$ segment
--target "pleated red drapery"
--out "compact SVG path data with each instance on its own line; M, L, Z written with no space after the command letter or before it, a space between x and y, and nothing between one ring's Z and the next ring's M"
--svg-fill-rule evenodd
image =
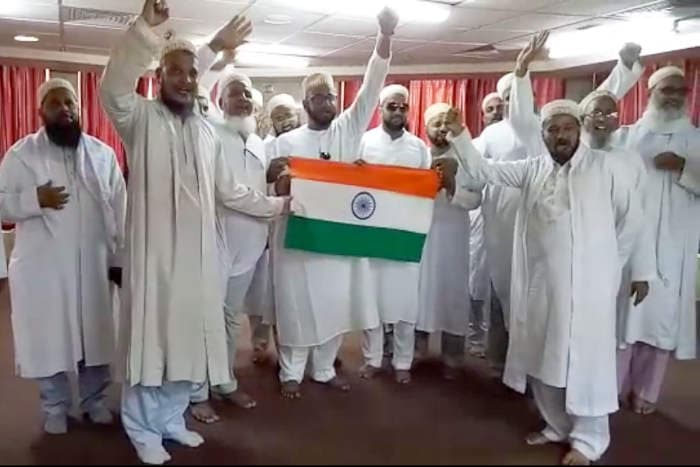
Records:
M7 150L17 141L28 134L37 131L42 124L39 116L37 100L37 90L45 80L46 72L45 68L38 68L18 66L0 66L0 157L4 156Z

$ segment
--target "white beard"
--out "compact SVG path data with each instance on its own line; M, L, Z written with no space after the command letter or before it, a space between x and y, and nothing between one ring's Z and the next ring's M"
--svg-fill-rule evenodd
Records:
M227 127L236 132L241 133L248 135L254 133L256 130L257 125L255 117L251 116L242 117L240 116L226 116L225 121Z
M661 108L651 99L644 114L640 120L647 127L660 133L674 133L682 130L692 125L687 112L687 104L680 109L665 109Z

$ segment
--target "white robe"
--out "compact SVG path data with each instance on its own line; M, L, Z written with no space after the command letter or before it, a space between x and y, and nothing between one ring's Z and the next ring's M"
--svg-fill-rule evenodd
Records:
M263 141L265 150L265 154L268 160L272 160L273 158L277 157L277 138L269 133Z
M272 218L283 210L283 201L270 199L257 192L237 183L225 163L221 143L214 130L202 117L194 114L183 120L174 114L159 100L148 101L134 92L136 81L147 69L160 47L160 39L140 17L113 50L102 80L101 91L103 106L125 143L130 171L128 190L129 196L126 231L126 245L120 343L125 354L125 377L130 385L159 386L165 381L204 382L207 377L212 385L224 384L230 380L216 244L215 203L259 217ZM199 61L200 69L208 69L209 64ZM210 50L206 60L214 60L214 54Z
M112 298L113 287L108 278L108 268L119 266L116 255L123 239L123 216L125 211L126 195L124 181L112 149L95 138L84 134L76 151L66 150L52 143L43 128L38 132L23 138L8 151L0 166L0 215L6 221L16 223L15 244L11 254L9 270L16 366L19 376L31 378L49 377L59 372L77 371L78 362L84 360L86 366L106 365L111 363L114 350L114 332ZM36 189L50 180L56 186L65 186L70 198L62 210L43 209L39 207Z
M466 171L476 181L519 187L522 193L516 217L513 268L510 339L503 382L517 391L525 392L528 374L552 386L566 387L566 412L578 416L601 416L618 409L616 374L615 343L616 300L622 267L629 256L642 223L641 202L627 176L625 165L615 158L581 144L569 163L563 193L569 197L564 210L550 220L541 217L545 184L550 183L555 164L549 154L516 162L490 162L482 159L472 145L466 131L452 142Z
M469 319L471 308L469 293L469 248L470 226L469 210L477 208L481 201L481 190L484 185L472 183L460 167L456 177L456 187L454 196L449 198L444 190L440 191L435 201L431 226L426 241L421 262L419 293L419 310L416 330L428 332L445 332L455 335L466 336L469 329ZM455 158L455 150L451 149L442 156Z
M284 249L283 245L287 222L277 222L273 230L272 253L274 294L280 345L305 347L318 345L349 331L374 328L380 325L375 299L376 293L369 271L369 260L365 258L350 258ZM361 139L369 124L379 98L389 66L389 59L382 59L375 52L369 62L362 86L354 103L334 120L326 131L313 131L306 125L277 137L277 157L293 156L318 159L322 152L330 154L332 161L352 162L359 157Z
M487 265L483 216L481 210L481 206L477 208L469 211L470 225L469 248L469 291L471 299L485 301L490 293L490 277ZM482 147L480 138L475 138L473 142L474 146L478 148Z
M514 79L511 90L509 114L503 121L487 126L475 143L484 157L498 161L511 161L523 159L529 154L543 154L547 151L541 136L540 117L533 113L534 99L529 74L524 77ZM487 265L497 296L501 301L506 329L509 325L511 264L513 255L513 238L516 212L520 199L519 190L505 186L487 186L482 205ZM621 61L612 71L606 80L598 89L611 91L620 98L630 90L644 71L637 62L631 71Z
M621 321L623 327L620 331L622 345L643 342L661 349L674 351L677 359L692 359L697 357L696 304L695 300L696 260L700 238L700 132L686 119L681 120L667 129L656 128L644 117L634 125L618 129L616 144L622 145L642 156L647 172L647 179L643 193L646 212L645 220L647 229L651 232L651 244L646 249L660 280L651 283L649 294L643 303L633 309L628 308L626 315ZM667 151L671 151L685 158L685 167L682 173L656 170L653 160L656 155Z
M414 324L418 315L418 289L420 264L377 259L369 259L369 264L374 283L376 284L379 316L382 322L391 324L401 321ZM414 135L405 131L399 138L392 140L391 136L380 126L365 133L362 138L359 155L363 160L369 163L425 169L429 169L431 165L429 151L424 142Z

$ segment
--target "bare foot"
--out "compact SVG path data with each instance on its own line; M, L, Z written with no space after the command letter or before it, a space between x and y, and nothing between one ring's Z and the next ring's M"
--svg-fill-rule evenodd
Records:
M381 371L381 368L378 368L368 364L364 364L359 370L359 374L362 379L370 379L372 378Z
M577 466L587 466L591 464L591 461L579 451L571 447L571 450L566 454L562 460L561 465Z
M444 379L449 381L453 381L457 379L459 375L459 369L445 365L442 374Z
M328 388L338 389L344 392L350 391L350 385L343 377L337 376L326 382L320 383L330 387Z
M201 423L210 424L214 423L219 421L220 419L208 401L197 403L190 403L190 412L193 418Z
M281 384L281 393L284 398L291 399L300 399L301 397L300 383L295 381L286 381Z
M528 445L533 446L538 446L548 444L552 442L541 432L534 432L527 435L525 440Z
M633 398L633 409L635 413L642 415L650 415L656 411L656 405L652 403L647 401L642 398L635 395Z
M251 409L256 407L257 403L250 395L246 393L241 390L237 390L232 393L228 394L222 396L222 399L229 402L242 409Z
M409 384L411 381L411 375L410 370L395 370L395 379L397 383L402 384Z

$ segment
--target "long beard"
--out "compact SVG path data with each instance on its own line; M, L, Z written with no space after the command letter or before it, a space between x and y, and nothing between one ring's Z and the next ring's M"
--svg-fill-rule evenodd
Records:
M242 117L238 116L227 116L225 120L227 127L236 132L241 133L248 135L254 133L256 130L257 125L256 120L253 116Z
M664 108L658 105L654 100L650 100L648 110L651 116L657 121L666 123L681 119L686 116L687 108L687 104L680 108Z
M45 124L46 133L50 141L60 147L70 148L74 149L78 147L82 133L80 122L75 120L70 123L65 125L53 123L49 124Z

